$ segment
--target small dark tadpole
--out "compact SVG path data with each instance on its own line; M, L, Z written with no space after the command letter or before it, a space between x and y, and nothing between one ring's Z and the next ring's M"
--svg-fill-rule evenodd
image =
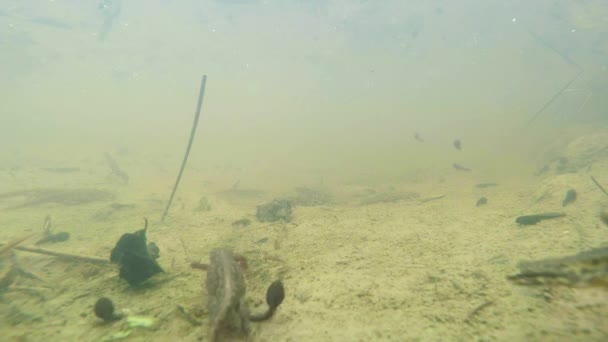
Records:
M414 137L416 141L417 139L417 141L422 143L423 141L424 143L424 139L420 136L418 132L415 132Z
M577 192L573 189L569 189L571 190L568 190L562 203L563 208L564 207L571 203L572 203L576 200L577 196Z
M457 140L454 140L453 145L457 150L462 150L462 144L460 140L459 139L455 139Z
M267 291L267 302L270 308L274 310L281 304L284 299L285 295L283 284L279 279L270 285Z
M515 221L518 225L523 226L534 225L543 220L559 218L566 216L566 213L552 212L545 213L535 214L530 215L526 215L517 217Z
M278 306L283 302L285 295L283 284L279 279L270 285L267 291L266 299L268 306L268 310L261 314L256 315L252 315L249 317L250 321L257 322L263 321L268 319L272 317Z
M476 205L477 207L487 204L487 198L485 197L481 197L481 199L480 197L476 203Z
M111 322L122 319L123 316L115 313L115 309L113 304L111 300L107 297L103 297L98 299L94 307L94 312L97 317L102 319L105 322Z

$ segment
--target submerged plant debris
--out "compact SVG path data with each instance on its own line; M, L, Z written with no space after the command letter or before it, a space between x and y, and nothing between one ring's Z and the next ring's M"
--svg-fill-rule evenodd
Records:
M5 201L9 202L9 206L4 209L16 209L41 206L48 204L56 204L69 206L80 205L94 202L110 200L114 198L114 194L103 190L82 188L80 189L41 189L18 191L4 193L0 194L0 202ZM17 200L21 200L19 204L13 204Z
M593 249L569 256L543 259L535 261L526 261L519 263L520 273L506 278L520 285L562 285L572 287L593 287L595 286L608 287L608 247Z

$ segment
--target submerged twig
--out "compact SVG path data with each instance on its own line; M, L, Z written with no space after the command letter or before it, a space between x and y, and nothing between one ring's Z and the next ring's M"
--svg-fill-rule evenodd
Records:
M116 161L112 157L107 151L104 155L107 162L110 167L112 175L116 176L119 179L126 185L129 181L129 176L121 169Z
M189 253L182 238L180 236L179 239L183 248L185 254L188 261L188 262L192 262L191 258L190 257Z
M67 260L73 261L77 261L93 263L102 264L109 264L110 260L108 259L78 255L59 252L51 251L46 249L21 246L15 246L14 242L6 246L1 249L3 251L10 249L11 247L17 250L33 253L46 255L53 256Z
M79 205L112 199L114 196L113 194L105 191L94 189L40 189L17 191L0 194L0 199L4 199L25 198L25 201L20 204L8 207L3 209L18 209L39 206L48 204L73 205Z
M582 72L580 71L579 71L552 96L534 115L528 122L528 124L530 124L536 120L550 105L554 103L565 90L579 77Z
M608 192L604 189L594 177L590 175L591 180L592 180L595 184L602 192L608 196Z
M575 62L565 54L557 49L542 38L534 33L530 30L528 30L529 33L538 44L553 52L562 58L563 61L576 69L575 75L567 82L536 112L528 122L528 125L535 121L549 106L555 102L560 95L568 89L573 82L579 78L583 71L580 65Z
M472 319L477 315L483 310L493 304L494 304L494 300L489 300L479 305L469 312L469 313L464 321L467 323L471 323Z
M17 247L18 245L36 234L37 233L33 233L17 239L16 239L11 242L10 242L0 249L0 256L6 253L12 249Z
M48 236L49 235L51 234L53 229L52 224L51 216L49 215L48 214L45 218L43 225L43 234Z
M424 203L436 200L442 199L446 196L444 195L438 195L440 196L436 196L424 198L419 201L422 203Z
M201 326L202 324L202 322L194 317L192 314L181 305L178 304L177 307L178 313L179 311L186 320L187 321L194 326Z
M203 75L201 83L197 107L193 123L189 140L180 170L178 174L177 178L168 202L164 212L160 220L163 221L168 212L172 202L186 165L191 148L198 124L199 119L203 101L205 90L206 85L207 75Z

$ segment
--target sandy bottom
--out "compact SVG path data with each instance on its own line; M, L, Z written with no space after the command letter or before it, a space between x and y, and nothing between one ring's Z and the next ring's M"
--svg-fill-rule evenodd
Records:
M16 259L20 266L40 279L20 276L0 294L1 341L99 341L130 330L125 320L103 325L93 314L92 306L102 295L111 298L120 311L155 318L152 328L133 328L125 341L207 341L208 325L204 272L190 268L190 261L206 262L211 249L226 246L248 258L247 296L251 311L264 311L266 287L275 279L283 279L287 297L272 320L253 325L253 341L421 341L608 340L608 292L606 288L522 287L508 282L504 277L517 272L517 261L572 254L608 242L608 228L600 224L597 214L608 200L582 173L548 177L528 183L502 183L493 188L477 189L473 180L455 178L439 184L365 187L352 185L332 188L337 203L310 207L296 207L291 223L262 223L255 221L255 198L227 199L208 193L211 211L195 211L201 193L185 186L164 224L159 221L167 196L166 183L157 190L150 180L123 186L105 180L92 187L110 188L117 193L116 202L136 204L134 208L113 212L101 221L98 215L112 202L99 202L75 206L47 205L6 210L11 203L2 200L0 240L6 242L32 232L40 232L45 215L51 215L56 229L71 232L70 241L42 246L54 251L106 258L121 234L142 229L144 216L149 218L148 240L156 243L162 252L158 263L167 271L146 287L133 289L118 277L118 268L63 260L16 250ZM43 175L38 171L25 171L26 182L44 177L46 186L91 184L90 180L104 173L89 172L82 175ZM526 227L518 227L513 220L520 215L548 211L564 211L569 216ZM566 208L561 207L562 196L569 187L577 188L579 200ZM370 194L386 194L387 202L360 204ZM253 223L248 227L233 228L232 221L249 217ZM474 205L480 196L488 197L488 204L479 208ZM182 309L201 323L189 322ZM11 176L5 175L1 184L10 184ZM33 246L36 236L23 244ZM427 201L423 200L435 196L445 197ZM15 186L0 191L19 190Z

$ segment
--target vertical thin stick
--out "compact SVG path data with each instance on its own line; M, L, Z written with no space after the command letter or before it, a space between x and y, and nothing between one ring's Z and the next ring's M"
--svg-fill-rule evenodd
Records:
M591 180L592 180L595 184L602 192L608 196L608 192L604 189L594 177L590 175Z
M550 99L534 114L530 120L529 118L528 124L530 124L536 120L547 108L557 100L568 87L576 80L577 80L581 73L582 72L579 72L574 76L566 83L553 95L551 99Z
M207 75L203 75L202 78L196 112L195 115L187 148L174 186L168 202L164 212L162 216L161 221L163 221L168 212L171 205L186 165L191 148L198 124L199 119L203 101L205 90L206 85Z

